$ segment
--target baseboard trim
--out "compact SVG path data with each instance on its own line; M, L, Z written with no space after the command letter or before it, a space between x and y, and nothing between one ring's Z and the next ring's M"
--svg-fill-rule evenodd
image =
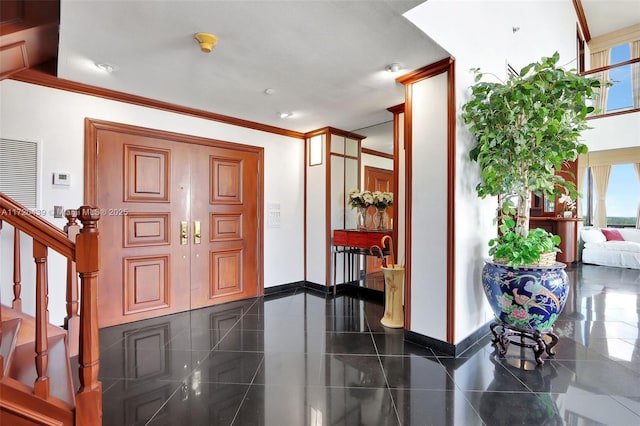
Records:
M333 295L333 286L327 286L308 281L298 281L269 287L264 289L264 296L272 296L276 294L291 292L302 288L325 295ZM345 283L336 285L336 294L347 294L382 303L384 303L384 292L363 287L349 283Z
M268 287L264 289L264 295L266 296L274 294L293 291L299 288L304 286L304 281L298 281L300 282L295 282L279 285Z
M483 346L477 343L483 341L490 334L489 326L490 322L488 322L480 327L470 335L457 344L451 344L447 342L427 336L408 330L404 330L404 339L412 343L432 349L438 354L455 357L459 357L464 353L473 353L477 350L480 350Z

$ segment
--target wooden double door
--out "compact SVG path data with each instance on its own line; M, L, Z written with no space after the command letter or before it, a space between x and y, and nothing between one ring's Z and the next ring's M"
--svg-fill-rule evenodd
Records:
M96 160L95 193L96 205L103 210L99 225L101 244L98 302L100 328L256 296L261 292L261 222L259 218L261 182L260 169L262 153L260 148L240 146L127 126L98 124L94 132Z

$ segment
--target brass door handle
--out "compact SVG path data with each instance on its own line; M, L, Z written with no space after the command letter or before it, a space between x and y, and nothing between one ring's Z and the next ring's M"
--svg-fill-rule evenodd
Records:
M186 221L181 221L180 226L180 244L183 245L187 245L188 243L188 222Z
M194 221L194 244L200 244L201 242L201 225L200 221Z

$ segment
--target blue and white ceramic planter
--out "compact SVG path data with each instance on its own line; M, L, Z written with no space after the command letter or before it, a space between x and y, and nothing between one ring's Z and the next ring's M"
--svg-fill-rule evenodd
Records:
M566 265L557 261L553 266L523 267L515 268L486 259L482 276L483 290L497 319L504 324L518 329L543 332L551 329L564 307L568 296L569 286L568 276L564 270Z

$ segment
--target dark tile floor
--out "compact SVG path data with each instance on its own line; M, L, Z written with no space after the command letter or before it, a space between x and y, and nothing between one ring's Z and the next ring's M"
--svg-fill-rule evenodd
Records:
M512 345L505 359L496 357L488 336L458 358L451 358L403 341L402 330L386 330L378 323L384 310L380 304L340 294L335 298L304 290L227 304L101 330L101 378L103 385L103 419L105 425L336 425L603 425L640 425L640 271L584 265L569 269L573 294L555 328L560 337L555 359L547 359L544 365L536 367L531 352Z

